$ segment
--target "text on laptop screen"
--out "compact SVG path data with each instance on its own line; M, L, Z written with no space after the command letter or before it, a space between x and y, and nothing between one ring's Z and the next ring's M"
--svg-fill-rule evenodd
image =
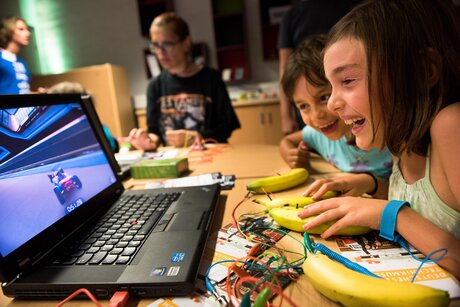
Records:
M0 109L0 254L4 257L97 194L117 180L108 161L80 104L74 103L61 105Z

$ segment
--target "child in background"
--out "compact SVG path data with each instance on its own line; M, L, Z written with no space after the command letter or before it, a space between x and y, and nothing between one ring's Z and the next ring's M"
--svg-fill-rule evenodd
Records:
M360 196L364 193L387 199L388 185L388 178L391 172L392 160L390 152L386 149L382 150L376 149L365 151L360 149L355 146L350 126L348 126L339 118L338 114L327 109L327 104L331 91L331 87L324 74L322 63L322 54L325 44L325 35L317 35L308 37L298 46L288 60L282 80L283 89L289 99L294 102L307 126L300 131L295 132L283 138L280 144L280 151L283 158L291 168L298 167L309 168L309 157L311 152L316 152L342 171L353 173L339 178L341 185L334 184L334 188L346 195ZM306 193L315 192L312 198L318 198L329 189L329 179L323 179L310 186Z
M328 102L329 109L336 111L345 122L351 125L358 146L363 149L388 147L394 157L394 164L389 187L389 199L407 201L411 206L394 206L399 202L355 197L342 197L318 202L304 209L299 217L321 214L303 227L307 230L328 221L338 221L321 236L326 239L340 229L353 225L366 226L383 232L383 223L390 220L394 223L390 233L397 233L425 255L443 248L447 249L447 254L437 262L458 278L460 277L460 135L456 133L460 119L460 24L451 0L381 0L367 2L358 6L342 19L331 31L324 55L324 67L326 75L332 86L332 94Z
M23 60L18 57L23 47L29 45L31 33L25 20L16 16L4 17L0 22L0 94L26 94L30 92L30 84L31 76L26 64Z
M198 138L209 139L221 143L226 143L234 130L241 126L231 103L227 89L218 71L210 67L194 63L192 56L192 40L188 25L182 18L172 12L167 12L155 17L151 25L150 32L151 40L150 47L163 69L160 75L150 81L147 88L147 122L148 130L138 129L133 129L125 140L138 149L153 151L160 145L167 145L179 147L191 145Z

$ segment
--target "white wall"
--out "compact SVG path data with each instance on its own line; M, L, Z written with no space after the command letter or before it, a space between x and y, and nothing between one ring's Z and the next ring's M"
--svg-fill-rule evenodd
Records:
M141 37L137 4L135 0L85 0L71 1L67 0L55 2L60 12L61 19L54 22L54 26L60 27L65 34L66 43L71 51L66 55L72 59L72 68L108 63L123 66L127 70L130 83L132 96L144 94L148 83L143 56L143 49L148 46L148 39ZM176 12L188 22L192 36L194 42L207 42L210 53L210 65L216 68L216 60L214 36L212 25L211 0L174 0ZM259 10L259 0L246 0L246 11L249 47L251 62L251 83L278 80L278 62L264 62L262 58ZM18 0L2 0L0 4L1 15L20 15L18 7ZM28 61L34 61L29 54L34 52L32 45L22 56ZM46 52L46 46L38 46L39 52ZM31 70L38 67L37 63L30 63Z

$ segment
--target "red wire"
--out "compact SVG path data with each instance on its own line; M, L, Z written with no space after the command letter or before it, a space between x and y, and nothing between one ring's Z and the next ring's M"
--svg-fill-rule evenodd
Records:
M232 291L239 304L240 303L238 298L236 294L236 289L245 281L253 281L257 282L260 280L252 276L246 276L235 279L233 290L230 287L230 276L232 273L234 266L242 260L238 261L234 261L236 262L228 268L228 272L226 282L227 295L231 301ZM268 283L272 291L276 292L277 294L281 296L281 305L284 298L293 306L297 306L292 300L283 293L282 287L277 277L270 268L262 263L266 268L273 276L276 286L275 286L270 283ZM251 194L249 192L234 208L232 211L232 218L235 228L239 230L238 226L238 221L236 217L236 211L245 201L249 199ZM256 247L254 246L250 251L245 259L251 259L261 263L261 259L253 257L254 255L250 252ZM282 250L274 244L272 246L283 258L287 258L283 250ZM279 273L277 274L287 275L291 280L295 280L295 275L288 269L287 273ZM267 196L270 195L266 192ZM275 241L270 243L276 243Z
M86 294L94 303L96 306L101 307L103 306L99 303L99 302L93 295L90 291L85 288L80 288L74 292L66 298L57 304L56 307L59 307L71 300L78 295L82 293Z
M228 298L231 300L232 294L230 279L233 269L233 267L240 263L244 261L251 260L261 263L261 265L265 267L265 268L273 277L273 279L278 287L278 288L282 288L280 282L277 277L274 273L272 269L263 262L262 259L256 257L250 256L246 256L248 257L238 259L231 265L229 266L226 281L226 290ZM260 279L257 278L252 276L245 276L234 282L234 286L233 284L234 290L240 286L242 282L248 279L250 280L254 280L258 283ZM238 301L238 298L235 294L235 297Z

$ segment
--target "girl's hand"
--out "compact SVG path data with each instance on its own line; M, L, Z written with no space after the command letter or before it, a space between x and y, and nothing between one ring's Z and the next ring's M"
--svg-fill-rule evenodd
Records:
M328 238L339 230L349 226L363 226L378 230L380 226L380 220L382 213L387 201L357 197L346 196L344 197L333 198L314 203L305 207L298 215L301 218L317 215L317 217L304 225L305 230L315 227L327 222L336 221L332 226L321 235L322 238Z
M291 168L308 168L309 166L309 158L310 154L309 152L309 148L304 141L301 141L297 147L295 148L289 149L287 153L286 161Z
M307 196L311 195L314 200L319 200L323 194L327 191L336 191L340 192L344 196L361 196L367 192L372 191L375 187L375 183L372 177L368 174L363 173L361 174L350 174L333 178L325 179L319 179L314 181L305 191L302 195Z
M184 129L181 129L177 130L167 130L166 133L166 138L167 144L175 147L179 147L188 146L192 145L195 140L199 135L197 131L186 130Z
M159 137L154 134L148 132L142 129L135 129L130 130L128 137L121 137L116 139L121 143L124 142L129 142L134 148L149 151L153 151L157 149L159 141Z

